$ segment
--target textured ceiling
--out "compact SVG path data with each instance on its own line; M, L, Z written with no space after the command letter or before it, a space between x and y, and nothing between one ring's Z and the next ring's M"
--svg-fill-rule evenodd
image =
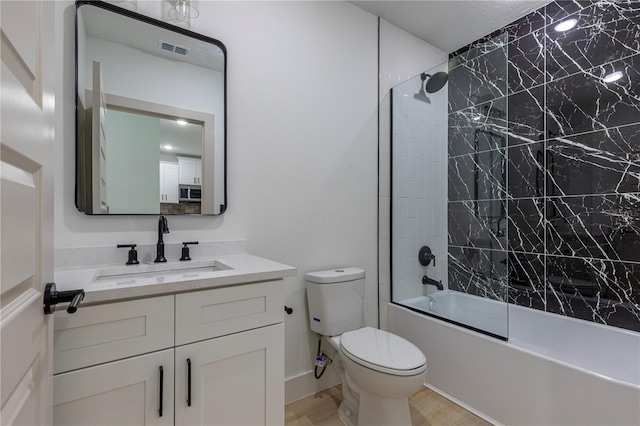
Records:
M420 1L351 1L351 3L371 13L384 19L442 50L448 53L452 52L490 33L547 4L550 0L452 0L446 1L430 0Z

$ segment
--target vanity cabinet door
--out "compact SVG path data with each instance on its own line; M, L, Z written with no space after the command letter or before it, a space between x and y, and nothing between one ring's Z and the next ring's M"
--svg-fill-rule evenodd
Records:
M284 324L279 324L260 328L187 345L176 348L176 388L175 393L176 425L284 425Z
M172 425L174 420L173 400L174 380L174 349L163 351L65 373L53 377L54 396L53 419L55 425ZM160 400L162 396L162 411L160 412Z

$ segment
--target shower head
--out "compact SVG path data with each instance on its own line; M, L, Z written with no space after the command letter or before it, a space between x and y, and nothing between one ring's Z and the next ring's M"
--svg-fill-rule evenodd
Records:
M418 92L414 94L413 98L429 103L431 102L429 98L426 93L434 93L438 91L447 83L448 77L448 73L440 71L433 75L422 73L420 77L422 81L420 88Z
M448 75L445 71L441 71L431 75L422 72L421 77L422 81L425 81L427 77L429 78L426 83L426 92L430 93L434 93L438 91L447 83L448 79Z

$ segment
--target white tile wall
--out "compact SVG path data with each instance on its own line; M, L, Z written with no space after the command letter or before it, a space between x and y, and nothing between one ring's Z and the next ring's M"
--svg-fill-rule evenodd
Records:
M423 288L420 280L424 273L423 268L417 261L417 254L420 247L425 244L431 246L437 257L436 268L428 267L430 278L446 280L446 212L446 168L446 88L433 96L431 108L426 104L416 107L415 103L400 98L394 106L396 157L391 158L390 132L391 107L390 100L390 89L416 75L446 61L447 54L386 21L380 18L380 56L379 163L379 298L380 328L387 329L387 304L391 299L390 283L393 274L395 300L422 294ZM390 170L393 160L393 193L395 197L394 218L390 218L391 195ZM390 225L392 219L394 224L394 241L391 240ZM389 255L393 244L393 260Z

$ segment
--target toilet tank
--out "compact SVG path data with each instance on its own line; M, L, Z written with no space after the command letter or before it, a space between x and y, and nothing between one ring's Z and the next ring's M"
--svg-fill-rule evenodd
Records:
M311 330L325 336L336 336L348 331L359 329L362 322L364 299L364 270L353 267L313 272L305 274L310 326Z

